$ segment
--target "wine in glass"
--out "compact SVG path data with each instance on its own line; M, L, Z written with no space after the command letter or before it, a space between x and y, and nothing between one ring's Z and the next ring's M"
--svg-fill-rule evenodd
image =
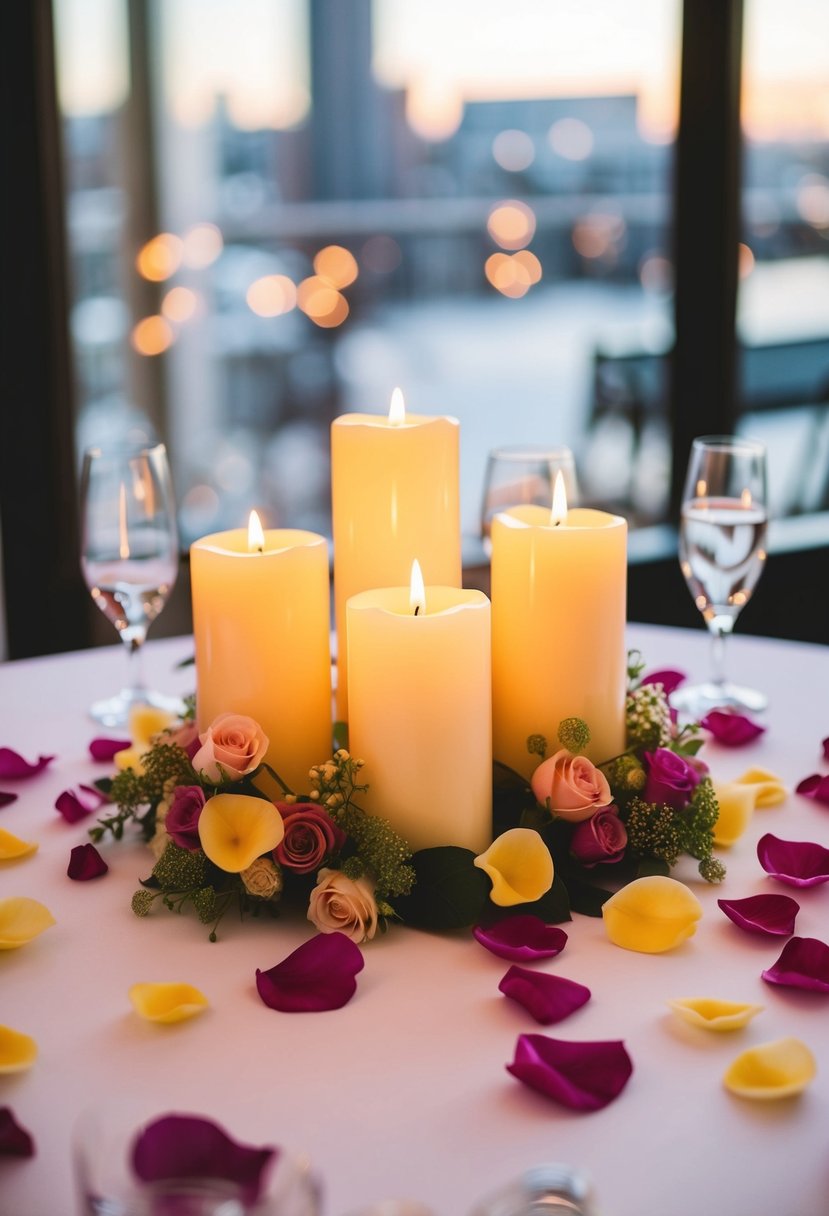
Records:
M150 625L162 611L176 580L179 560L177 531L170 472L164 444L151 447L114 449L90 448L85 451L81 479L82 546L81 563L84 578L97 606L116 628L130 655L131 681L119 694L91 705L90 714L108 727L127 724L133 705L146 704L175 712L181 709L181 701L147 690L141 676L141 650Z
M522 445L496 448L490 452L485 476L481 517L481 535L486 552L491 553L490 540L491 522L494 515L518 505L536 505L552 507L555 477L561 471L568 504L572 507L577 501L577 488L573 452L567 447L549 447L537 445Z
M767 699L763 693L728 682L725 673L725 640L734 628L739 613L751 597L766 560L767 509L766 504L766 452L762 443L725 436L707 436L694 439L687 473L681 510L679 549L680 566L693 597L712 636L712 673L709 682L680 688L671 696L672 705L697 717L716 707L758 712L766 707Z

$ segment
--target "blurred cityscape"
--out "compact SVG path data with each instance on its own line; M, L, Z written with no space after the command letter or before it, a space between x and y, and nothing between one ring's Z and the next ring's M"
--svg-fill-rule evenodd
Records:
M141 392L163 392L184 540L242 523L250 506L262 509L269 524L305 527L329 533L328 426L344 409L383 413L397 383L415 413L454 413L462 425L462 509L464 530L476 532L487 452L506 443L572 446L584 498L620 506L639 524L664 518L669 457L665 427L664 354L672 340L670 236L672 144L646 133L637 94L467 101L454 133L436 142L419 136L407 117L406 91L381 86L372 74L369 6L359 6L365 20L334 21L311 40L313 103L307 118L291 129L241 129L221 96L209 120L195 127L156 117L154 148L143 149L157 178L158 231L136 245L127 182L135 178L127 106L91 115L65 115L67 210L73 298L71 320L78 379L78 447L158 425ZM804 450L825 452L829 370L829 140L747 141L744 167L745 231L741 254L741 337L746 347L770 350L760 372L744 359L744 406L755 428L773 428L779 459L772 487L778 511L804 509L827 492L819 471L806 487L798 463ZM800 408L801 430L780 423L771 407ZM164 366L148 390L139 369L149 361ZM774 400L760 400L770 377L779 390Z

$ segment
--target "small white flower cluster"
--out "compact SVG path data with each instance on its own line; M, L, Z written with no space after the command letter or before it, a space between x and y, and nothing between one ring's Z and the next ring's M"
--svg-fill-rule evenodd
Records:
M354 780L355 774L365 765L362 759L352 759L349 752L344 749L339 749L330 760L321 765L312 767L309 773L311 784L310 799L333 811L345 804L355 789L359 789Z
M672 740L674 730L668 703L661 683L641 685L628 694L626 704L626 727L628 742L651 750L665 746Z

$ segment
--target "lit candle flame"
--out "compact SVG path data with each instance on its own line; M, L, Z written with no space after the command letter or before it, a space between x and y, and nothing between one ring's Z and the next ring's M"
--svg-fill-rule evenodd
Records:
M425 594L425 588L421 568L417 559L414 559L412 564L410 584L410 607L414 615L420 615L425 614L426 609Z
M742 490L741 499L742 508L749 509L752 505L752 494L750 489L746 488Z
M399 426L405 422L405 404L403 394L400 388L396 387L393 391L391 398L388 419L389 425L394 426Z
M558 470L555 477L551 513L551 525L556 526L567 521L568 511L566 492L562 471Z
M128 534L127 519L126 485L122 482L119 487L119 555L122 560L126 560L130 558L130 551Z
M248 548L250 552L263 552L265 541L263 529L257 512L252 510L249 517L248 534Z

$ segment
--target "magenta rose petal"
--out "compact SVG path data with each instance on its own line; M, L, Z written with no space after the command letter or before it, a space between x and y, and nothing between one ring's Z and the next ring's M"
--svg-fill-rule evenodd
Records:
M48 766L56 758L53 756L40 756L36 762L29 763L17 752L8 748L0 747L0 780L18 780L25 779L35 776Z
M71 789L63 791L58 797L55 803L55 808L68 824L74 824L82 820L102 805L106 800L105 796L93 787L80 785L77 792Z
M779 957L773 965L762 973L762 978L768 983L823 993L829 993L829 945L818 939L793 937L784 947Z
M278 1150L272 1147L255 1148L235 1142L220 1125L202 1117L179 1114L170 1114L158 1118L144 1127L135 1139L132 1149L132 1166L135 1174L142 1182L149 1183L188 1178L210 1178L230 1181L240 1187L241 1197L246 1204L256 1203L261 1196L266 1179L266 1172L278 1155Z
M121 739L102 737L97 737L89 743L89 751L92 759L98 762L111 762L117 753L130 747L131 743L129 739Z
M701 719L700 725L711 734L718 743L727 747L739 747L748 744L765 732L766 728L742 714L721 710L712 710Z
M525 1084L564 1106L580 1111L595 1111L607 1105L619 1095L632 1073L632 1063L623 1043L619 1041L574 1042L558 1040L539 1034L523 1034L518 1037L513 1063L507 1065L507 1071Z
M822 776L818 774L813 774L803 779L796 787L796 793L803 795L823 804L829 805L829 776Z
M320 934L304 943L277 965L266 971L256 970L256 986L262 1001L270 1008L284 1012L307 1012L333 1010L344 1006L356 992L356 976L364 965L363 953L344 933L334 932L329 934Z
M649 685L658 683L662 685L665 695L668 696L686 680L686 673L678 670L670 669L663 669L648 673L641 679L640 683L644 685Z
M525 962L558 955L565 947L568 936L566 932L557 926L549 925L535 915L522 915L500 921L487 926L478 925L473 928L473 935L480 944L493 953L510 961Z
M736 900L719 899L717 903L721 910L734 924L748 932L766 936L790 936L794 931L796 916L800 909L799 904L791 897L780 894L761 894Z
M827 737L822 740L822 751L824 760L829 761L829 737Z
M805 888L829 882L829 850L816 842L782 840L771 834L765 834L757 844L757 854L762 868L772 877L791 886Z
M499 985L499 990L506 996L522 1005L539 1023L548 1025L560 1022L586 1003L591 997L591 990L583 985L562 977L529 970L514 964L504 976Z
M7 806L17 800L18 795L15 793L0 791L0 808Z
M67 873L68 877L76 881L87 881L102 876L107 873L109 867L92 843L85 843L72 848Z
M35 1155L35 1147L33 1139L30 1133L17 1123L10 1107L0 1107L0 1157L9 1156L28 1158Z

